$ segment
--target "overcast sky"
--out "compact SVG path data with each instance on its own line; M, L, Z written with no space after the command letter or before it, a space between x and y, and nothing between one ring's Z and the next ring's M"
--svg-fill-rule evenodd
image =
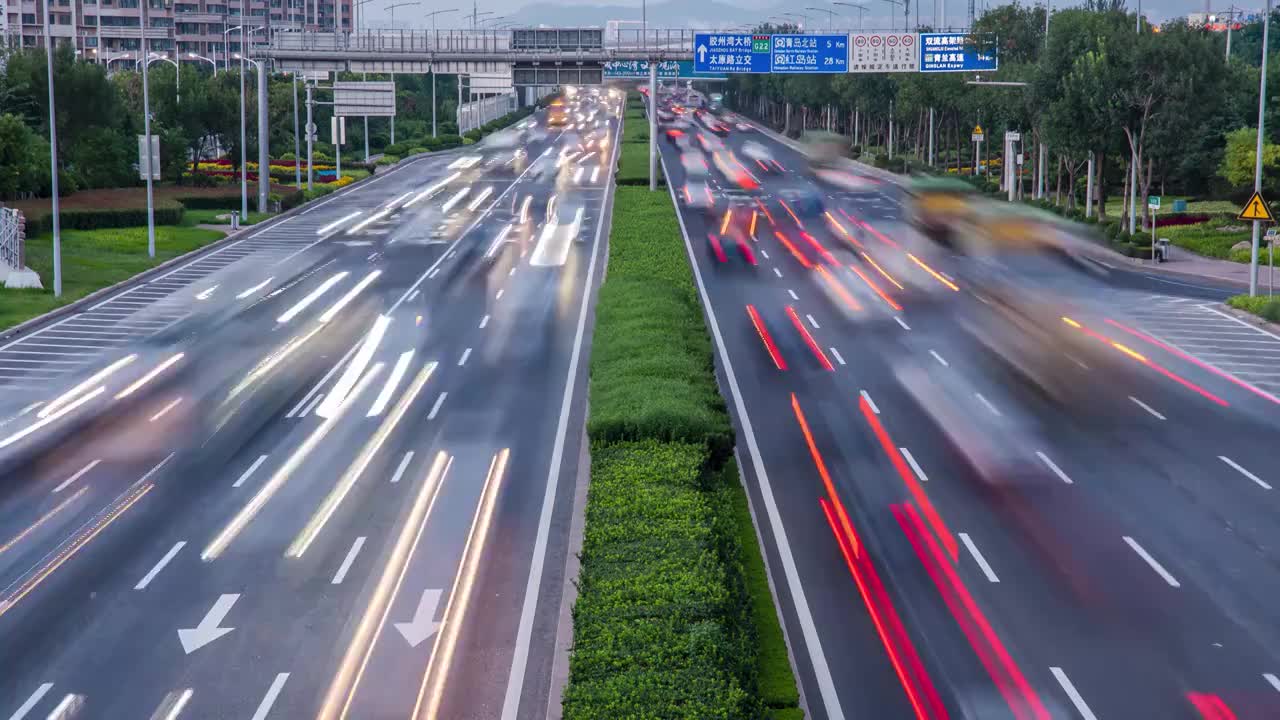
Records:
M469 26L470 20L463 20L463 14L472 12L474 2L484 19L486 10L498 15L515 17L520 9L532 5L546 6L546 1L532 0L422 0L421 6L399 9L395 22L398 27L429 27L429 23L420 19L425 13L435 9L458 8L460 12L441 15L437 21L440 28ZM1203 12L1206 0L1142 0L1142 10L1148 17L1157 22L1184 15L1191 12ZM571 10L574 5L597 7L603 5L633 9L628 13L619 13L619 19L639 19L642 0L600 0L592 3L558 0L550 0L561 13ZM375 26L390 26L390 15L383 7L398 0L374 0L361 8L367 12L366 23ZM731 4L738 8L776 9L785 3L778 0L731 0ZM948 17L954 22L960 21L967 6L967 0L950 0L946 2ZM942 3L946 0L919 0L922 19L932 15L934 2ZM867 26L871 28L873 20L888 16L887 12L866 15ZM1077 0L1050 0L1055 7L1077 4ZM655 25L672 25L650 14L650 22ZM1006 3L989 0L978 0L980 5L985 4L990 7ZM1211 5L1216 11L1226 0L1213 0ZM1234 0L1247 8L1252 4L1249 0ZM1138 0L1128 0L1129 8L1137 7ZM663 0L650 0L649 5L665 4ZM1022 4L1039 4L1033 0ZM1264 5L1258 1L1259 9Z

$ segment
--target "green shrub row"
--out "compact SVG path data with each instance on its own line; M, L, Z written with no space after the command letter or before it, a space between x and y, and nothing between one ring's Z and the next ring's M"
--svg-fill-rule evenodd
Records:
M1227 305L1251 313L1271 322L1280 323L1280 298L1267 296L1259 296L1237 295L1227 299Z
M574 611L574 645L563 703L565 720L645 718L731 719L761 717L761 707L753 687L755 648L730 516L720 514L716 502L726 488L706 487L707 449L700 444L646 441L593 445L591 483L587 504L578 599Z
M89 210L66 210L59 212L60 228L64 230L88 230L144 226L147 224L147 212L145 208L102 208ZM176 225L181 223L184 209L182 205L174 202L158 203L154 206L154 224L159 225ZM46 215L27 219L25 232L29 238L52 230L52 213Z
M384 155L404 156L426 152L433 152L455 148L462 145L462 137L454 134L432 137L428 136L412 138L404 141L388 145L383 150Z
M798 694L748 506L732 456L733 433L726 408L717 388L711 345L670 195L636 187L618 187L614 201L607 280L599 290L590 374L588 434L592 444L592 462L569 680L562 703L566 720L609 718L767 718L802 720Z

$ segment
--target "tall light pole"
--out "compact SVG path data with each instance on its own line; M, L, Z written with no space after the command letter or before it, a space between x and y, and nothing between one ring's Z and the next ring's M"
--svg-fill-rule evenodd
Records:
M1262 186L1262 161L1265 115L1266 85L1269 33L1269 29L1272 11L1272 0L1267 0L1264 18L1261 66L1258 114L1258 129L1256 145L1254 193L1260 193ZM1251 260L1250 267L1250 296L1257 296L1258 262L1261 226L1260 221L1254 220L1252 226Z
M909 6L908 4L909 0L882 0L892 5L904 7L904 31L909 30Z
M436 69L433 63L431 70L432 94L432 138L437 137L436 97L437 75ZM432 11L427 16L431 19L432 25L432 49L434 50L438 40L438 33L436 25L436 19L438 15L447 13L458 12L457 8Z
M396 8L421 5L420 1L416 0L411 2L400 2L387 5L384 9L389 10L391 15L391 22L393 27L395 27L394 11Z
M860 32L863 28L863 13L869 9L866 6L854 3L838 2L833 2L832 4L839 6L855 8L859 10L858 25Z
M803 13L795 12L789 12L787 13L783 13L784 16L796 18L800 18L802 22L801 28L801 32L808 32L808 16Z
M190 59L210 62L213 69L213 74L216 78L217 70L216 61L210 58L199 55L193 52L188 52L186 56Z
M269 135L267 127L267 78L265 61L255 61L246 57L242 53L239 57L244 69L244 63L249 63L257 72L258 101L257 105L258 125L259 170L258 175L258 211L264 214L267 210L269 185L270 177L270 160L268 150ZM247 170L245 162L247 150L244 146L246 140L244 136L245 127L244 122L243 69L241 82L242 144L242 209L247 214L245 207L247 202Z
M240 25L233 27L224 29L223 33L224 37L224 71L229 71L229 63L231 56L229 49L228 33L243 29Z
M241 25L241 52L236 55L240 61L239 82L240 106L240 153L242 202L241 207L241 217L246 219L248 214L247 195L247 153L245 87L245 77L246 67L244 53L246 46L245 40L246 36L244 25Z
M473 12L471 16L472 20L472 28L475 29L478 24L478 19L480 16L491 15L496 11L485 11L481 12L473 8Z
M54 277L54 297L62 297L62 282L60 242L60 208L58 178L57 143L54 80L54 50L50 29L51 18L50 13L50 0L44 0L44 22L43 33L47 59L47 76L49 111L50 157L51 171L51 195Z
M496 16L492 17L479 21L478 25L482 25L486 23L493 22L504 19L508 16L503 15L501 16Z
M806 7L805 10L808 10L820 12L826 12L828 15L828 30L832 29L833 25L833 19L835 12L829 9L824 8L812 7Z
M301 152L299 132L298 100L297 89L297 71L291 73L292 84L293 119L295 143L295 185L298 190L302 190L301 175ZM366 121L366 143L367 141L367 119Z
M148 236L148 256L155 258L155 238L153 192L153 181L154 169L151 164L152 156L151 149L152 145L151 122L149 103L148 67L149 62L145 61L149 57L147 37L148 24L147 19L147 10L151 0L140 0L141 39L140 56L144 60L141 64L144 118L144 153L143 168L146 178L147 218Z

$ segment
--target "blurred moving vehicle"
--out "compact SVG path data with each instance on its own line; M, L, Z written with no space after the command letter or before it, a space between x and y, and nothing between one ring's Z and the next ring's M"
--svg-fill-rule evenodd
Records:
M547 118L547 123L549 127L562 127L568 124L569 120L569 113L562 100L554 100L549 106Z
M807 221L813 221L822 217L825 211L825 205L822 193L815 188L807 185L801 185L787 188L780 190L777 195L781 207L789 214L794 215L794 219L802 225Z
M712 191L705 179L694 179L690 178L678 194L678 198L686 208L701 213L710 222L714 222L715 206L715 199Z
M781 165L777 163L772 154L763 144L755 141L746 141L742 147L742 155L748 162L753 164L763 172L772 174L781 172Z
M973 221L977 190L962 180L946 178L922 178L910 183L909 193L912 200L911 224L929 239L947 248L956 248L957 234L962 231L962 225Z

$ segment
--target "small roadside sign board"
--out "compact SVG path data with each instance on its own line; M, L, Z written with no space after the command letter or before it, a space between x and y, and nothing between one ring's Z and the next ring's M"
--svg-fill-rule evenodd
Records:
M1275 218L1269 206L1259 192L1255 191L1246 203L1238 216L1238 220L1252 220L1268 222L1274 222Z
M772 36L772 73L848 73L849 49L849 36L844 34L838 35L802 34L781 34Z
M1158 210L1161 206L1161 196L1150 195L1152 196L1148 196L1147 203L1149 209Z
M159 135L151 134L150 139L150 153L147 152L147 136L138 134L138 164L140 179L147 180L148 157L150 161L151 180L160 180L160 158Z
M985 133L983 129L980 125L976 125L972 133L972 142L976 143L980 143L984 141L985 137Z
M1021 140L1021 136L1020 132L1014 131L1007 131L1005 134L1006 141L1013 142L1018 142Z
M849 73L911 72L918 72L920 59L919 42L919 33L864 33L860 32L850 34L850 58Z
M696 73L770 73L772 56L772 35L755 35L748 33L696 33L694 40L694 69Z

